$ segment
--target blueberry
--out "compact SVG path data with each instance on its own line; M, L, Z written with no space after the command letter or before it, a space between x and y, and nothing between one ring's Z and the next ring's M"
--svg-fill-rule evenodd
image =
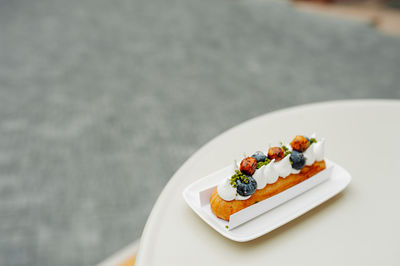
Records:
M305 164L305 158L303 154L302 153L295 150L294 150L291 152L290 159L292 163L292 168L299 170L303 168Z
M267 156L261 151L256 151L251 157L256 159L258 163L259 162L264 162L266 160Z
M256 190L257 186L257 182L256 181L253 177L249 176L246 177L249 179L248 183L246 183L243 181L239 179L236 180L237 186L237 193L240 195L245 197L248 196L252 195Z

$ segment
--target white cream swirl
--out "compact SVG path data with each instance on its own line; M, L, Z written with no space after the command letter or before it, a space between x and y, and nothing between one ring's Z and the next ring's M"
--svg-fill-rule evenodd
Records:
M235 199L236 195L236 188L232 187L232 186L230 183L230 177L226 177L222 182L218 184L217 188L217 192L220 197L226 201L231 201Z
M313 133L310 138L312 138L316 139L317 141L311 144L308 148L303 154L305 156L306 160L306 165L308 166L312 165L315 161L320 161L324 160L324 147L325 139L323 138L320 140L317 140L316 134L314 133Z
M238 194L235 195L235 200L246 200L250 198L251 196L252 195L248 196L242 196Z
M276 160L272 160L269 164L265 165L260 168L256 170L255 174L253 176L257 183L257 189L262 189L268 184L272 184L276 182L279 176L279 175L275 169L275 166L274 161Z
M315 162L315 158L314 145L316 143L312 143L303 154L306 159L305 165L310 166Z
M301 169L299 170L292 168L291 173L292 174L296 174L300 173Z
M247 200L252 195L248 196L242 196L237 193L237 189L231 185L231 177L226 177L218 184L217 188L217 192L220 197L226 201L239 200ZM237 170L238 170L236 162L235 161L233 168L233 170ZM231 175L231 176L235 174L235 172L233 171Z
M313 150L315 155L315 159L316 161L320 161L324 160L325 147L325 139L323 138L312 145L314 146Z
M290 161L290 156L288 155L281 160L275 163L275 168L277 172L280 177L285 178L289 175L290 175L291 171L292 171L292 167Z
M275 165L275 159L273 159L266 167L264 171L264 173L266 180L267 184L271 184L275 183L278 179L279 178L279 174L276 170Z
M261 189L265 187L267 183L267 179L265 174L265 170L269 164L267 165L265 165L258 169L257 169L253 175L253 178L256 180L257 184L257 189Z

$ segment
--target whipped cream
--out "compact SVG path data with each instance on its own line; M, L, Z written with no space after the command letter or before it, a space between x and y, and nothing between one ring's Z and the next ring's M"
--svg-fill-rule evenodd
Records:
M274 161L276 160L272 160L269 164L265 165L260 168L256 170L255 174L253 176L257 183L257 189L262 189L268 184L272 184L276 182L279 176L278 172L275 170L275 166Z
M320 140L316 142L318 143L313 143L314 148L313 149L316 161L320 161L324 160L325 147L325 139L323 138Z
M223 199L227 201L238 200L245 200L249 198L250 198L251 195L246 197L242 196L237 193L236 188L232 187L232 186L230 183L230 177L226 177L222 182L218 184L217 189L218 195Z
M271 184L275 183L278 179L279 178L279 174L276 170L275 163L275 159L273 159L269 164L265 166L264 174L267 181L267 184Z
M301 169L299 170L292 168L291 173L292 174L296 174L300 173Z
M277 162L273 160L268 164L263 166L255 171L252 177L256 180L257 184L257 190L265 188L266 185L275 183L279 177L285 178L291 174L298 174L302 170L297 170L292 167L290 160L290 155L287 155L281 160ZM217 189L218 195L223 199L227 201L238 200L245 200L251 197L250 195L245 197L238 194L236 190L230 183L230 177L235 174L234 171L239 169L239 164L235 161L233 168L231 176L226 177L218 184ZM303 154L306 159L306 165L310 166L316 161L320 161L324 160L324 149L325 139L322 138L315 143L311 144ZM284 144L290 150L288 151L292 151L292 148L290 144ZM316 138L315 134L312 134L310 138Z
M246 200L251 197L251 195L249 196L245 196L247 197L243 196L242 196L238 194L236 194L235 199L236 200Z
M227 201L231 201L235 199L237 193L236 188L232 187L232 186L230 183L230 177L226 177L222 182L218 184L217 188L217 192L219 196L223 199Z
M314 144L315 143L311 144L303 154L306 159L305 164L305 165L310 166L315 162L315 155L314 148Z
M283 178L285 178L289 175L291 174L292 168L290 161L290 155L287 155L281 160L275 163L275 168L278 173L279 176Z
M312 143L303 154L305 156L306 160L306 164L307 166L311 166L315 161L320 161L324 159L324 148L325 140L323 137L321 140L317 140L317 142L316 143ZM316 140L316 136L315 133L313 134L312 134L310 138L315 138Z
M270 164L262 166L261 168L257 169L253 175L253 178L256 180L257 184L257 189L261 189L265 187L267 183L267 179L265 174L265 170L271 163Z

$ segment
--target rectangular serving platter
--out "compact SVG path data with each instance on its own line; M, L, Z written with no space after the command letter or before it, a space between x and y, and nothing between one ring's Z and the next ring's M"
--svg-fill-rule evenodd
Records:
M218 218L212 213L209 202L210 195L217 185L230 171L232 166L226 167L194 182L183 190L183 196L188 205L192 208L195 213L214 229L225 237L234 241L243 242L251 240L261 236L285 224L315 207L342 191L348 185L351 180L350 174L343 168L337 164L326 159L326 169L297 185L274 196L251 206L231 216L230 223Z

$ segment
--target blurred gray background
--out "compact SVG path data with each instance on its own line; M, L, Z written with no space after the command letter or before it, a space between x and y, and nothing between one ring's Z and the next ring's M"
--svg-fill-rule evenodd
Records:
M223 131L245 120L280 108L320 101L355 98L400 98L400 39L381 34L364 24L295 10L288 2L263 0L85 0L56 1L52 0L0 0L0 265L94 265L139 237L152 207L163 187L183 162L202 145Z

